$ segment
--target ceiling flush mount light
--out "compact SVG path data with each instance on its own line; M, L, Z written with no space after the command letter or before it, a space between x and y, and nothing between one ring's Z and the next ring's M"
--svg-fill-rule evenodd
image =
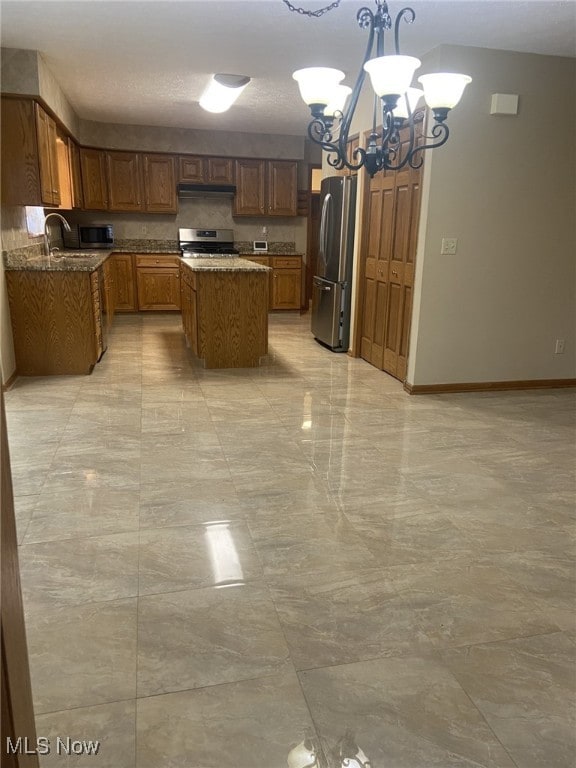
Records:
M201 97L199 103L202 108L213 113L219 113L227 111L236 100L250 81L250 77L238 75L224 74L214 74L207 87Z
M472 79L467 75L451 73L426 74L418 78L423 90L410 87L414 74L421 63L417 58L401 55L399 47L399 28L402 20L409 24L415 20L415 11L407 6L399 11L394 22L394 54L384 54L384 35L393 25L386 0L375 0L376 8L375 12L364 6L356 13L359 27L370 31L364 58L347 109L344 102L351 90L341 84L345 74L339 70L322 67L305 68L294 72L293 77L298 83L303 100L310 107L312 119L308 127L308 136L328 153L328 163L337 170L346 167L354 171L364 167L372 178L378 170L397 170L407 165L418 169L423 163L423 151L441 146L448 140L449 130L445 122L450 110L458 104L465 87ZM372 130L366 148L356 148L351 159L347 156L348 133L367 73L376 95L375 99ZM417 139L415 125L424 119L424 109L417 106L423 96L435 119L429 136ZM284 0L289 9L308 16L319 16L338 6L339 1L316 12L305 11ZM400 132L407 128L408 140L401 142ZM381 117L378 113L378 100L380 104ZM381 118L381 128L376 128Z

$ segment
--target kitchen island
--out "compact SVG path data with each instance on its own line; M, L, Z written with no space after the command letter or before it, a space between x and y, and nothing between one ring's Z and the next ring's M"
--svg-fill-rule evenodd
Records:
M256 367L267 353L268 335L269 268L237 257L203 258L180 259L182 321L187 343L196 357L202 362L205 368L223 368Z
M16 360L17 375L41 376L90 373L106 349L108 332L114 311L114 278L109 258L111 251L58 252L54 255L29 257L6 255L4 261Z

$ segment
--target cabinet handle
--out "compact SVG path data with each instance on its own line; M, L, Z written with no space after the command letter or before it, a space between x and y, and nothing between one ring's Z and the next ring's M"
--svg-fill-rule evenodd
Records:
M392 273L392 275L396 277L398 276L398 272L393 270Z

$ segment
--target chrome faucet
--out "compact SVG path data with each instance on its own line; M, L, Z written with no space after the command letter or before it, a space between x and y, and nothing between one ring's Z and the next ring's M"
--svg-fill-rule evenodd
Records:
M44 225L44 244L46 255L51 256L56 250L60 250L56 247L51 249L48 228L48 222L51 217L56 217L61 221L65 228L68 233L71 229L70 226L66 219L60 214L55 212L50 212L45 216Z

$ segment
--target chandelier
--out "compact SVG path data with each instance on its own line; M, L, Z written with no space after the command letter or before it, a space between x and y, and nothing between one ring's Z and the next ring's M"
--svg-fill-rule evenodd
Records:
M330 765L334 768L371 768L370 760L356 743L351 731L347 731L330 753ZM318 740L309 733L304 740L292 748L288 756L287 762L288 768L328 768L327 760Z
M417 58L400 54L399 37L401 20L411 25L415 18L414 9L406 7L399 11L393 24L386 0L375 0L375 12L364 6L357 12L357 21L360 28L369 30L368 42L360 71L353 89L340 83L346 75L340 70L324 67L313 67L298 70L292 74L299 86L301 96L311 111L312 119L308 127L308 137L328 153L328 164L339 171L345 167L355 171L365 167L371 178L380 170L398 170L406 166L418 168L423 164L423 151L443 146L449 138L449 129L446 122L449 111L459 102L465 87L472 79L467 75L451 73L437 73L423 75L417 78L423 89L411 87L412 77L422 62ZM359 147L348 157L348 140L350 127L367 73L375 93L372 128L366 148ZM417 138L416 125L424 119L424 109L417 107L423 96L435 119L428 136ZM287 0L283 0L290 9L304 15L317 17L339 5L339 0L319 11L311 12L294 6ZM394 54L385 54L384 34L394 26ZM407 128L408 139L402 143L400 132ZM351 93L350 104L344 107ZM380 116L382 128L378 127Z

